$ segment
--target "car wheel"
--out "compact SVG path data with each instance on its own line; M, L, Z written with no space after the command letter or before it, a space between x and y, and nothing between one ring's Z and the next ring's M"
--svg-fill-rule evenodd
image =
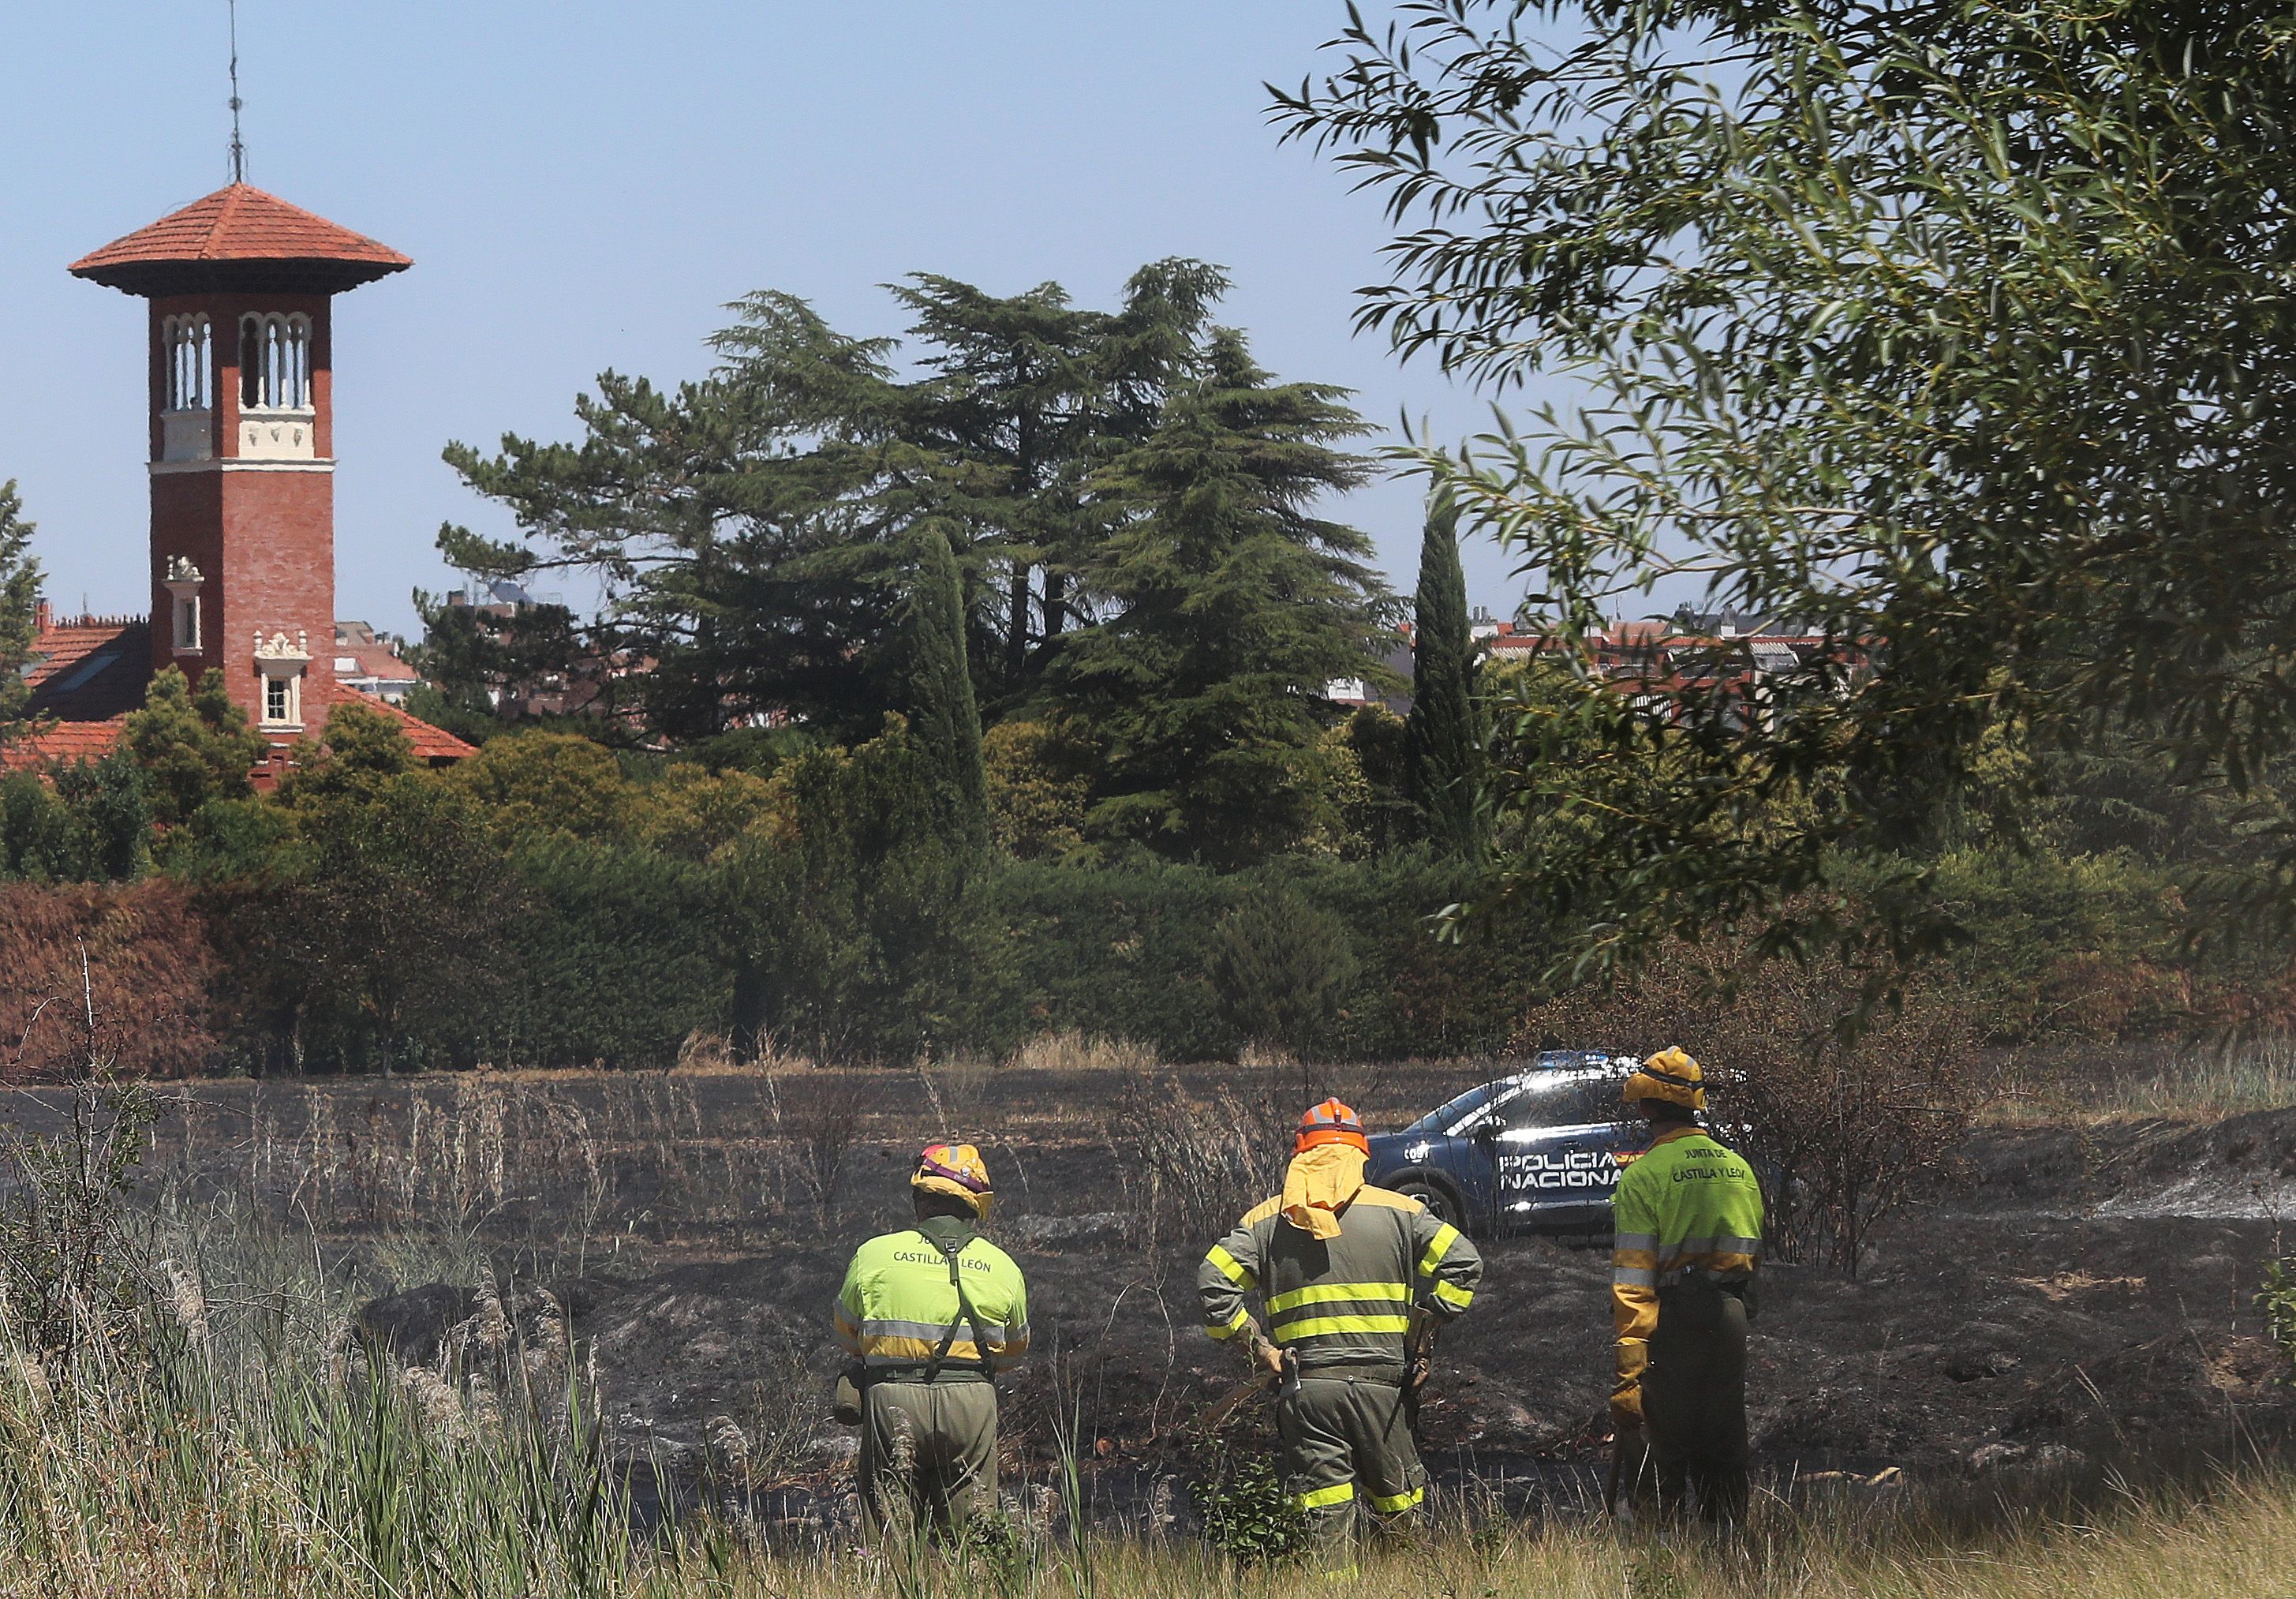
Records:
M1395 1184L1394 1191L1418 1200L1439 1220L1465 1230L1464 1207L1456 1191L1439 1180L1423 1176L1404 1178Z

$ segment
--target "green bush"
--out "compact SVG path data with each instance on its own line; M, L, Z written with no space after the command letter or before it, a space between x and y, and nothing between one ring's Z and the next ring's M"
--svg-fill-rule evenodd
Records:
M2296 1384L2296 1256L2272 1259L2266 1265L2262 1284L2254 1301L2265 1316L2267 1336L2289 1360L2291 1368L2285 1380Z
M1205 968L1204 953L1212 928L1236 902L1244 880L1191 866L1138 861L1124 865L1097 868L1029 863L1005 866L988 884L989 912L1004 942L1018 1005L1027 1029L1131 1039L1151 1045L1168 1059L1191 1060L1230 1057L1242 1042L1225 1017Z
M1212 929L1205 952L1206 971L1230 1027L1250 1043L1307 1053L1324 1043L1345 993L1361 970L1349 927L1336 914L1308 900L1292 884L1263 877Z
M896 717L880 738L852 748L808 750L785 763L773 779L783 804L776 827L751 829L726 852L719 867L737 1034L779 1039L821 1057L841 1059L905 1059L964 1045L1000 1049L1017 1040L1020 1029L1003 1001L1004 954L971 849L942 831L938 775Z
M1191 1497L1201 1522L1205 1542L1242 1568L1282 1564L1304 1554L1308 1542L1305 1517L1282 1479L1272 1456L1266 1451L1234 1452L1222 1447L1217 1453L1206 1475L1190 1485Z
M493 1031L500 1059L520 1065L663 1067L675 1063L685 1038L696 1028L722 1031L730 1011L732 977L721 952L727 917L710 873L643 848L613 847L562 837L530 840L513 855L509 867L521 892L501 959L513 975Z

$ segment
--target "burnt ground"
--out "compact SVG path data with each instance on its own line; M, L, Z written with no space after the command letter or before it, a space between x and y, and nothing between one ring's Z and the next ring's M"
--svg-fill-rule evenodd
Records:
M914 1073L798 1073L767 1084L749 1074L324 1084L204 1084L177 1095L164 1123L154 1182L234 1198L250 1224L308 1226L374 1298L363 1315L370 1336L420 1360L470 1305L478 1262L446 1286L395 1279L390 1240L428 1219L477 1237L498 1281L551 1290L594 1364L606 1423L625 1453L689 1479L731 1420L747 1440L750 1477L801 1509L808 1488L831 1489L853 1437L827 1419L828 1309L852 1242L904 1216L906 1161L947 1123L979 1130L1002 1194L992 1232L1029 1273L1037 1353L1006 1387L1012 1466L1042 1479L1069 1432L1117 1505L1142 1505L1159 1479L1202 1466L1201 1414L1242 1375L1238 1356L1198 1331L1192 1280L1206 1240L1168 1191L1150 1196L1133 1171L1138 1138L1185 1143L1225 1115L1250 1131L1297 1101L1299 1072L1231 1070L1145 1079L1137 1072L980 1073L924 1086ZM1765 1270L1751 1381L1757 1463L1769 1474L1942 1477L2279 1448L2296 1437L2296 1391L2251 1300L2266 1259L2296 1248L2276 1216L2296 1218L2296 1108L2203 1123L2128 1122L1980 1131L1966 1141L1956 1182L1878 1228L1860 1276L1781 1262ZM1584 1483L1604 1436L1610 1347L1606 1254L1562 1241L1487 1240L1488 1280L1473 1313L1446 1334L1423 1422L1431 1463L1445 1477L1507 1478L1535 1496ZM1414 1067L1339 1083L1392 1122L1472 1080L1473 1067ZM1247 1406L1225 1429L1238 1447L1258 1447L1266 1426ZM19 1123L44 1121L40 1102L19 1099ZM843 1158L822 1192L830 1145Z

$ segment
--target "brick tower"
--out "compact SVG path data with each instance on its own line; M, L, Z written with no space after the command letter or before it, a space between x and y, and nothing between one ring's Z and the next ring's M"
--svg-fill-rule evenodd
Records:
M152 672L176 664L195 681L205 671L221 671L234 701L276 746L320 730L338 693L333 672L335 648L331 320L332 297L413 264L404 254L238 182L74 262L72 274L149 301Z

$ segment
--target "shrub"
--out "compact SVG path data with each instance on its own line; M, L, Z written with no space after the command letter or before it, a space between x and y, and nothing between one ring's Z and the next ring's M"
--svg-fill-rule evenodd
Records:
M214 1051L209 989L220 972L203 919L183 887L162 879L120 886L10 885L0 888L0 1059L12 1080L53 1082L84 1071L92 1058L128 1076L176 1076L201 1070Z
M1204 969L1204 952L1212 927L1234 904L1244 883L1202 868L1138 861L1103 868L1008 865L987 884L988 913L1003 933L1015 994L1029 1028L1143 1041L1168 1059L1193 1060L1232 1057L1242 1041L1228 1024Z
M898 717L880 738L849 750L813 750L787 762L769 781L775 795L772 814L724 853L718 891L727 911L726 954L734 971L734 1029L745 1043L774 1039L823 1059L847 1061L905 1059L968 1043L1001 1052L1022 1031L1002 1002L1004 952L970 853L940 831L935 774Z
M425 771L397 774L339 754L309 771L294 812L295 836L262 882L230 886L209 896L213 916L228 925L234 992L258 1059L305 1069L368 1069L471 1061L502 1036L499 1003L514 985L503 962L521 894L475 805ZM331 721L330 736L353 708L344 705Z
M2296 1384L2296 1257L2284 1257L2267 1262L2262 1283L2254 1301L2265 1316L2267 1336L2289 1360L2291 1369L2285 1380Z
M1206 1543L1242 1568L1282 1564L1304 1554L1308 1541L1306 1521L1294 1496L1287 1491L1273 1456L1266 1450L1233 1451L1223 1447L1217 1450L1207 1474L1190 1484L1190 1495L1202 1526Z
M992 838L1000 850L1016 861L1058 860L1082 848L1093 754L1090 747L1054 722L1025 721L1005 722L989 730L982 743Z
M1214 927L1206 950L1206 970L1232 1029L1250 1044L1303 1052L1321 1042L1346 990L1360 970L1347 927L1335 914L1312 903L1291 884L1262 879Z
M482 805L491 830L505 845L531 836L558 834L593 839L619 839L629 831L636 800L633 787L623 776L613 752L595 741L569 732L520 731L491 738L477 754L452 767L445 780Z
M1626 1048L1641 1054L1679 1043L1707 1069L1713 1117L1726 1141L1741 1143L1767 1175L1768 1240L1774 1254L1811 1256L1854 1274L1872 1227L1906 1203L1946 1166L1980 1099L1970 1021L1953 996L1934 984L1909 983L1898 1008L1882 1011L1865 1030L1850 1035L1841 1025L1858 1005L1859 977L1835 961L1754 960L1741 944L1719 942L1667 948L1628 985L1578 990L1531 1012L1521 1044Z
M119 746L141 771L153 820L166 828L181 824L209 801L243 799L250 794L250 771L265 754L268 746L230 697L222 671L204 672L195 692L181 670L171 664L158 673L148 687L144 706L124 719Z
M1340 918L1350 930L1361 975L1345 995L1328 1032L1328 1048L1341 1057L1361 1059L1488 1054L1503 1047L1539 992L1538 981L1548 945L1543 930L1519 909L1466 927L1457 939L1439 936L1432 919L1447 906L1472 897L1477 884L1471 871L1421 848L1381 854L1361 862L1331 863L1300 873L1296 879L1303 893Z
M530 837L507 863L518 891L495 960L514 977L499 997L492 1034L503 1058L523 1065L665 1067L676 1062L683 1042L695 1028L722 1029L731 1010L731 974L722 956L726 914L711 893L716 879L702 868L643 848L615 847L560 836Z
M54 836L58 853L43 862L38 875L59 880L124 882L140 876L149 864L152 815L145 796L142 773L127 754L117 751L96 761L80 761L53 768L54 793L69 820Z

